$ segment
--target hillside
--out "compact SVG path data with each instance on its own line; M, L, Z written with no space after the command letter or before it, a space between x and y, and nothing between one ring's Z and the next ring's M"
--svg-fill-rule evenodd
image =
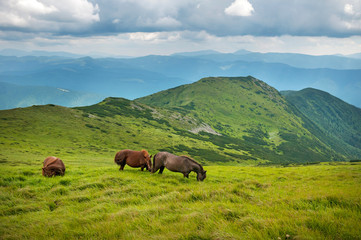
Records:
M177 154L185 154L190 155L203 164L244 164L255 163L256 157L241 154L238 150L232 149L222 150L215 144L203 137L186 130L204 126L204 124L195 119L183 115L179 113L147 106L143 104L120 98L108 98L99 104L74 109L52 105L37 106L0 111L0 135L1 149L0 158L2 163L16 164L24 161L24 154L27 158L40 160L46 155L59 155L63 157L80 163L86 161L91 157L97 161L112 164L116 151L127 148L136 150L147 149L152 155L161 150L172 151ZM10 155L17 158L9 160Z
M300 91L293 91L281 92L289 102L296 106L299 111L318 126L328 137L333 140L328 142L340 152L343 152L356 158L360 158L361 156L361 109L346 103L340 99L333 96L326 92L316 89L308 88Z
M167 90L133 101L121 98L108 98L97 104L85 107L69 108L52 105L37 106L0 111L0 138L2 145L1 161L8 162L8 155L12 153L20 157L25 154L33 158L59 154L72 160L81 154L82 158L75 160L81 162L90 157L99 161L113 162L114 155L118 150L126 148L135 149L146 149L152 154L162 150L181 155L189 155L204 164L225 164L229 165L263 163L297 163L346 160L353 156L350 152L334 150L329 137L324 135L322 130L282 97L278 91L265 83L252 77L237 78L206 78L194 83Z
M266 159L277 162L319 161L334 160L341 160L345 158L334 151L314 136L304 127L305 123L297 114L293 107L288 104L278 91L261 81L249 76L245 78L227 78L223 77L215 78L205 78L195 83L160 92L137 100L143 103L182 112L192 117L197 118L206 123L223 136L218 136L207 134L211 141L218 142L223 142L223 148L232 148L249 153L262 159Z

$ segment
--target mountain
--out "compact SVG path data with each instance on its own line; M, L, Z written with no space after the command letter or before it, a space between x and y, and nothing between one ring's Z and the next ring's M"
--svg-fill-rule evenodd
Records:
M361 59L361 53L357 53L353 54L347 55L345 56L351 58Z
M165 76L161 73L146 70L131 66L116 59L95 59L88 57L84 58L72 59L41 57L25 57L21 58L13 57L0 57L0 81L23 85L44 86L67 89L75 91L92 92L106 96L120 96L131 99L135 97L145 96L154 92L176 86L182 84L184 80L174 77Z
M57 105L73 107L76 106L84 106L93 104L101 101L104 97L100 95L91 93L78 92L65 89L51 87L35 86L22 86L14 84L0 82L0 109L8 109L20 107L25 107L33 105L55 104Z
M222 148L237 149L244 154L249 154L261 159L266 159L276 162L320 161L333 160L342 160L344 157L322 142L303 126L307 123L299 117L299 113L284 99L276 89L251 76L244 78L240 77L234 78L223 77L203 79L195 83L178 87L135 100L142 103L184 113L186 115L204 122L222 136L206 134L212 142L219 143Z
M329 139L328 143L339 152L346 154L355 158L360 158L361 154L361 109L346 103L338 98L335 97L326 92L310 88L299 91L293 91L281 92L289 102L295 106L301 113L317 125L317 126Z
M193 57L207 55L216 54L220 54L222 53L212 50L202 50L202 51L186 52L181 52L172 54L172 56L182 56Z
M138 150L144 148L153 154L159 151L167 151L182 155L189 155L203 164L229 164L280 163L301 163L350 159L348 155L339 153L315 136L304 126L310 126L318 131L322 131L304 116L283 98L278 91L265 83L252 77L231 78L219 77L217 78L205 78L191 84L181 86L144 97L133 101L121 98L107 98L100 103L84 107L69 108L52 105L34 106L0 111L0 138L2 145L2 161L8 161L5 156L7 151L30 155L36 158L40 155L61 155L72 161L85 161L90 156L112 162L115 153L121 149L128 148Z
M224 62L226 61L230 62L239 61L256 62L275 63L279 63L286 64L290 66L298 68L313 69L323 68L343 70L350 69L361 69L361 59L357 59L357 55L347 56L325 55L311 55L292 53L264 53L252 52L241 50L234 53L222 53L198 54L197 57L204 59L211 59Z
M1 50L0 51L0 55L7 56L14 56L18 57L31 56L54 56L70 58L76 58L83 57L83 55L66 52L60 52L38 51L26 51L15 49L3 49Z
M308 56L310 55L272 53L266 54L247 52L243 51L231 54L218 53L213 51L186 53L168 56L158 56L154 55L135 58L69 58L56 56L52 57L47 56L39 57L30 56L22 57L0 56L0 81L20 85L43 86L68 89L75 91L92 92L102 95L132 99L138 98L170 88L194 82L199 79L210 76L227 76L234 77L251 75L264 81L278 90L299 90L309 87L320 89L356 106L361 107L360 91L361 60L337 56Z

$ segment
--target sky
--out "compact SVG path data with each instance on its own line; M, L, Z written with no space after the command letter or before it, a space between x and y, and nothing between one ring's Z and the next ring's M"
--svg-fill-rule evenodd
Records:
M214 50L222 52L234 52L241 49L258 52L290 52L317 55L340 54L351 54L361 52L361 0L60 0L0 0L0 49L13 48L28 51L38 50L51 51L63 51L88 55L121 56L142 56L151 54L166 55L178 52L187 52L205 50Z

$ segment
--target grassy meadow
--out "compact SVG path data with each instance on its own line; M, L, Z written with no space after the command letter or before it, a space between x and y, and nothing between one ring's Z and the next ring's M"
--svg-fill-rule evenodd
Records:
M204 166L208 177L202 182L197 182L193 172L188 180L180 174L165 170L162 175L145 172L126 166L124 171L120 172L112 159L96 158L92 159L86 164L77 157L63 159L67 169L64 177L45 178L41 174L41 164L43 159L29 155L28 161L22 163L13 158L14 164L0 163L0 239L7 239L361 239L361 163L324 163L317 165L311 165L287 167L225 166Z

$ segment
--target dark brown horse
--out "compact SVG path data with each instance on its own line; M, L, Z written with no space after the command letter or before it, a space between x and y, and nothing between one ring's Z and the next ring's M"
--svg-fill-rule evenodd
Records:
M43 162L42 175L45 176L50 177L59 175L62 176L65 174L65 166L62 160L56 157L50 156L51 157L47 157Z
M144 168L145 168L150 171L151 169L151 157L147 151L145 150L139 151L135 151L127 149L119 151L115 156L114 160L116 164L120 165L120 169L118 170L123 170L126 164L134 168L136 168L140 167L142 172Z
M189 172L193 171L197 173L197 180L199 181L203 181L206 177L206 172L201 165L194 160L186 156L177 156L167 152L159 152L154 156L153 161L153 167L151 172L154 173L159 170L159 174L163 174L162 173L165 167L166 168L171 171L175 172L179 172L183 173L184 177L189 177Z

